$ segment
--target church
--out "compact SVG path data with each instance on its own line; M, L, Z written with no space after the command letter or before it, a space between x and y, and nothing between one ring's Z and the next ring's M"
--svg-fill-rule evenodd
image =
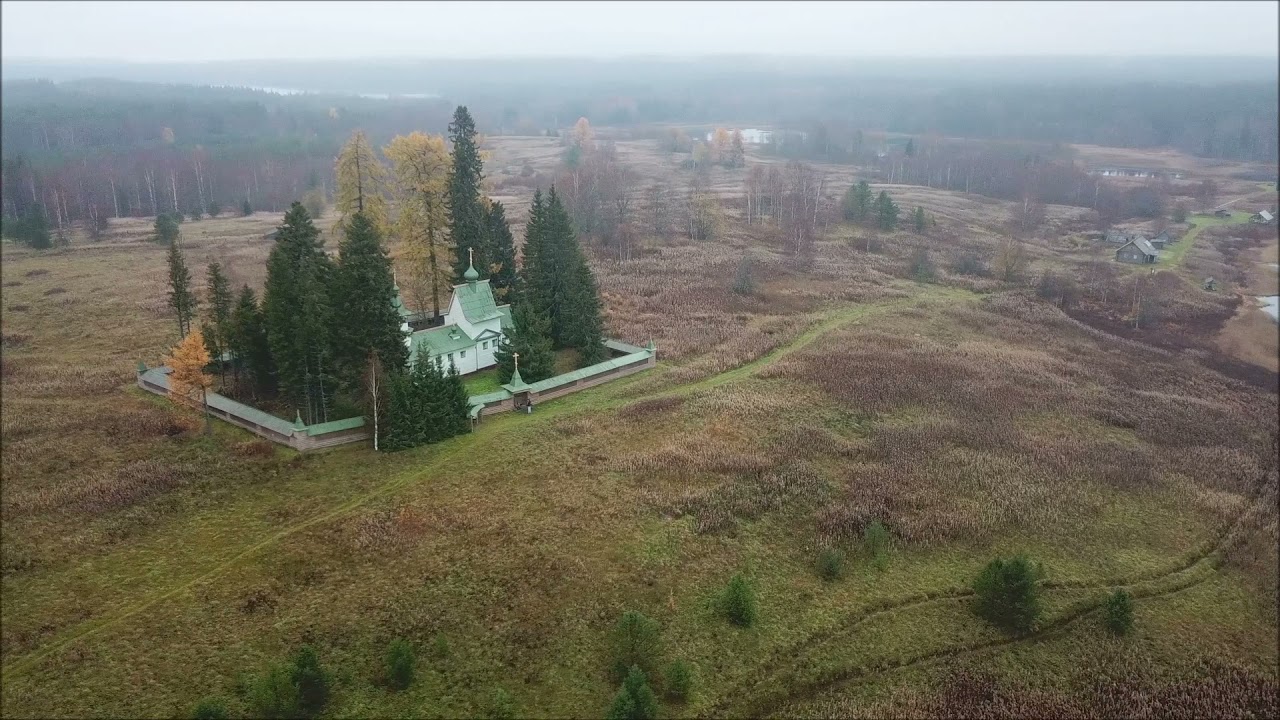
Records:
M398 290L394 301L401 318L401 327L405 334L411 362L421 353L429 353L434 358L440 358L445 367L452 365L461 376L491 367L496 364L494 354L504 330L511 325L511 305L497 305L488 279L482 281L473 266L469 265L464 277L465 283L454 286L441 326L412 332L408 320L414 313L403 304Z

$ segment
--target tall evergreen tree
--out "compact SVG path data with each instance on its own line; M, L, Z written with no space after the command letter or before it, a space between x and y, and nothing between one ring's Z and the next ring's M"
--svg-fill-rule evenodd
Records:
M419 350L409 373L387 374L387 396L384 433L379 448L388 451L400 450L436 442L470 431L469 397L461 378L453 367L444 369L439 359Z
M893 202L887 191L882 190L877 198L875 208L878 227L882 230L889 231L896 229L897 225L899 210L897 204Z
M231 315L228 343L234 358L234 366L237 374L243 369L249 377L253 394L273 391L275 370L267 337L264 318L253 290L246 285L242 289Z
M515 368L514 354L519 354L519 367L522 380L530 384L551 377L554 373L554 355L549 334L550 324L548 319L534 303L523 302L517 305L512 314L512 326L506 329L494 353L500 380L503 384L510 382Z
M476 140L476 132L473 120L466 106L458 106L448 127L449 137L452 147L452 161L447 191L447 202L449 210L451 234L455 244L454 274L456 284L464 281L463 275L471 263L469 251L474 251L474 267L486 278L489 259L487 251L485 212L481 202L482 161Z
M564 299L565 305L562 315L564 319L564 344L579 349L579 366L584 367L604 361L608 357L603 342L603 324L597 285L584 257L580 251L573 260L569 275Z
M917 234L922 234L926 227L926 219L925 212L921 206L917 206L913 214L913 223L914 229Z
M549 289L542 284L548 275L545 261L546 209L541 190L535 190L526 227L518 287L518 302L527 302L536 304L543 315L548 315L550 308Z
M538 264L540 276L534 278L541 306L545 307L551 326L551 336L556 346L578 348L583 366L603 360L602 325L597 287L576 236L569 215L552 186L544 209L542 246Z
M176 312L181 337L185 337L191 329L191 324L196 312L197 302L191 288L191 276L187 266L179 243L175 241L170 244L168 252L168 261L170 285L169 304Z
M496 296L500 299L509 301L515 292L518 279L513 238L506 218L503 205L499 202L491 202L486 215L487 233L489 244L489 256L490 284Z
M161 213L156 219L154 223L155 239L160 244L172 245L177 241L180 230L180 216L176 217L168 213Z
M339 257L331 290L333 307L340 310L334 314L333 336L334 340L333 355L336 374L348 389L354 389L366 367L370 350L377 352L383 366L394 371L405 366L408 358L405 336L401 328L402 319L394 304L396 294L390 260L382 246L380 234L363 212L358 212L349 219L344 238L339 244Z
M222 385L225 386L225 365L222 361L222 356L229 348L228 340L231 328L231 316L234 300L227 278L218 262L212 262L207 269L207 285L208 315L205 322L204 335L206 347L213 361L217 364L220 372Z
M843 203L843 213L846 220L860 222L868 217L872 208L874 197L868 181L862 180L849 188L845 195Z
M281 390L302 414L308 424L327 421L335 388L330 338L331 310L327 289L332 273L332 264L322 249L319 234L305 208L295 201L285 216L267 263L267 278L263 303L266 331Z
M447 372L443 373L440 385L440 411L439 421L445 433L442 439L468 433L472 430L469 417L470 397L465 385L454 366L450 365Z

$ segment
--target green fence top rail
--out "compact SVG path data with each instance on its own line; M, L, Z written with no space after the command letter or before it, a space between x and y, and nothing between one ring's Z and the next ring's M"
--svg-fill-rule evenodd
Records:
M647 360L652 354L646 350L640 351L589 366L563 374L551 377L529 385L529 391L536 393L540 393L582 380L586 379Z
M365 417L360 416L315 424L306 427L306 432L308 436L315 436L335 432L359 428L366 425Z
M287 436L295 431L292 423L216 393L209 392L205 396L210 407ZM171 390L167 376L173 371L167 367L151 368L141 375L143 380L167 390Z

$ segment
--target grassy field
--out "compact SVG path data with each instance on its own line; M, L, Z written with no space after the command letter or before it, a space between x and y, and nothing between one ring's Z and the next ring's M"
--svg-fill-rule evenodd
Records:
M305 457L263 444L225 424L203 439L196 415L129 387L137 359L152 362L177 338L164 307L164 249L142 242L146 223L119 220L106 241L44 254L3 247L3 371L1 713L6 717L184 716L202 696L223 696L235 716L251 716L245 683L308 641L336 678L329 716L477 717L488 712L499 687L513 695L521 717L602 717L616 687L609 676L608 633L623 610L639 610L661 623L662 660L684 659L695 667L696 689L687 704L664 702L661 717L959 715L958 679L977 673L1022 709L1104 708L1088 689L1157 699L1185 711L1260 694L1274 715L1276 652L1276 393L1224 377L1195 357L1120 339L1073 320L1017 285L951 274L943 259L960 248L937 245L939 283L907 281L904 260L921 240L901 232L867 254L852 229L832 226L811 269L798 269L767 239L742 230L717 243L654 242L631 263L595 262L611 337L659 343L658 368L546 403L534 415L502 414L445 443L387 456L358 446ZM1046 567L1046 618L1030 636L1003 635L972 615L968 583L991 556L1025 551ZM184 223L191 265L230 256L239 281L257 283L271 216ZM937 200L971 248L993 244L1008 208L956 196ZM749 576L760 597L760 621L744 630L718 616L715 599L735 572ZM1138 598L1136 632L1119 640L1101 631L1097 606L1106 591L1124 585ZM395 637L418 649L419 678L407 691L391 692L382 683L382 655ZM893 538L887 568L874 568L859 539L871 519L885 523ZM757 261L759 293L749 298L729 292L735 266L747 247ZM826 582L814 570L819 550L840 547L850 560L844 579ZM1036 264L1064 263L1052 237L1030 240ZM1220 664L1236 683L1207 683Z
M1220 218L1212 216L1190 216L1190 230L1178 241L1161 252L1159 262L1164 269L1176 269L1180 267L1187 254L1194 245L1197 238L1204 229L1211 227L1247 223L1253 213L1234 211L1229 218Z

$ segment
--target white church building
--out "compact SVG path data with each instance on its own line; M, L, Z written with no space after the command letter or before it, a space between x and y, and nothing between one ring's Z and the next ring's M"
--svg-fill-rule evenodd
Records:
M412 363L421 351L453 367L461 376L491 367L496 364L494 354L504 330L511 325L511 305L497 306L489 280L479 280L479 273L470 265L464 276L465 284L455 285L441 326L410 333L408 318L414 314L403 305L397 291L396 304L402 318L402 329L407 335L406 340Z

